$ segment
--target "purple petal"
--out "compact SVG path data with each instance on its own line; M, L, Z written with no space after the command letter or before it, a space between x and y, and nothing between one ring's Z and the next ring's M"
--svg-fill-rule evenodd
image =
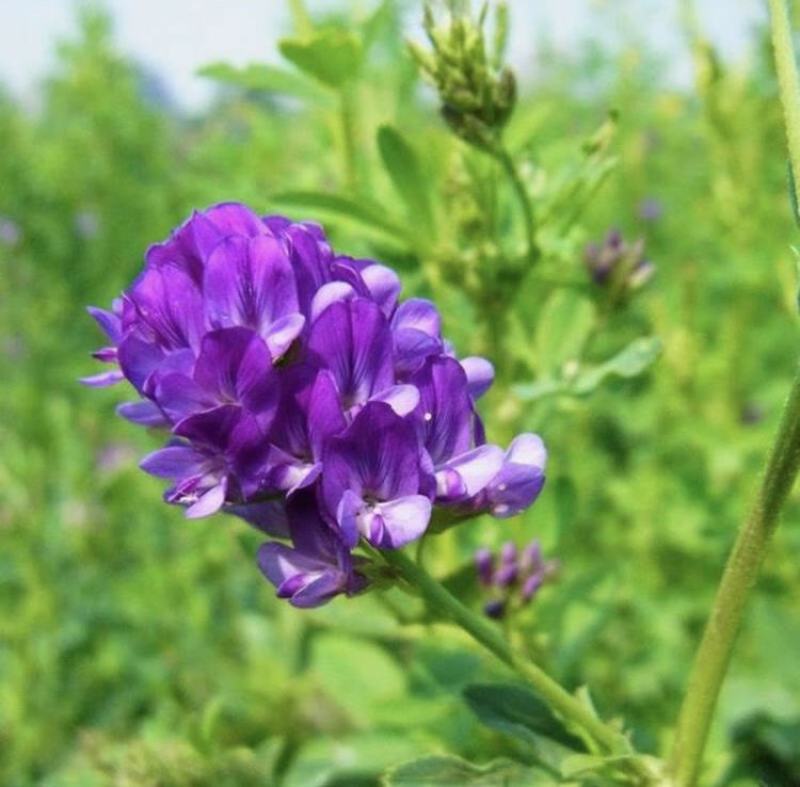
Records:
M266 463L268 467L267 475L266 488L279 490L286 493L287 498L314 483L322 471L322 463L311 463L303 461L274 445L270 447Z
M123 327L126 332L134 328L144 337L151 339L163 349L170 350L185 348L197 349L204 329L203 302L201 293L189 274L184 270L173 265L146 268L127 293L123 313Z
M346 585L344 576L336 572L328 571L303 585L299 590L292 595L290 602L293 606L301 609L318 607L326 603L333 597L345 591Z
M380 264L370 264L361 270L361 276L370 294L386 316L390 317L395 308L402 286L399 278L393 270Z
M299 313L293 313L277 319L265 332L265 340L272 359L276 361L283 357L302 332L306 321L304 316Z
M541 468L513 463L507 463L493 481L487 491L491 507L490 511L492 515L498 518L508 518L516 515L528 507L535 501L544 485L545 476Z
M322 457L324 446L327 439L332 436L341 433L345 429L347 424L341 407L335 382L331 373L326 370L321 370L315 379L308 404L308 423L309 441L313 456L318 459Z
M336 302L348 300L356 296L356 292L352 285L343 281L334 281L325 284L316 292L311 303L310 315L312 323L324 312L327 307Z
M226 507L225 512L239 517L263 532L274 537L289 537L289 525L285 502L279 498L256 503L239 504Z
M278 385L269 350L260 336L249 329L237 327L212 331L204 337L194 373L195 382L217 402L239 402L251 412L258 414L275 411L278 400Z
M130 335L123 339L118 348L118 360L124 376L128 379L138 392L142 393L149 377L164 359L165 355L162 349L154 343L145 341L134 335Z
M141 460L139 467L146 472L155 476L175 480L202 473L206 464L206 458L200 453L188 446L169 446L151 453Z
M411 328L436 339L441 339L441 318L434 304L428 300L416 298L411 298L400 305L394 315L392 322L392 327L397 330Z
M116 363L118 356L116 347L103 347L91 353L93 358L104 363Z
M189 519L202 518L218 512L225 502L226 490L226 483L220 482L200 496L198 500L187 508L184 515Z
M419 538L425 531L429 523L431 512L431 501L423 495L412 495L379 504L375 506L383 521L383 533L380 543L372 542L374 547L392 549L399 548L410 542Z
M189 416L178 423L172 431L175 435L187 438L193 442L207 447L217 451L224 451L229 447L235 429L243 418L242 408L232 405L224 405L204 412Z
M506 454L506 460L519 464L537 467L544 470L547 458L547 452L541 437L535 434L527 433L523 433L514 438L510 444Z
M329 513L335 517L346 489L361 497L369 496L378 501L386 501L418 493L420 481L419 464L419 451L413 424L395 414L388 405L380 402L370 402L361 410L343 435L329 438L323 457L322 492Z
M386 389L394 383L391 353L391 342L388 324L380 310L375 304L361 297L345 302L336 302L330 305L312 325L309 337L309 350L320 366L331 371L336 382L343 406L347 408L366 403L373 393Z
M414 328L393 329L393 344L395 368L398 374L407 375L416 372L429 356L442 354L442 342L437 338Z
M159 407L151 401L145 400L123 403L117 406L116 411L118 415L133 423L149 427L160 427L168 425L163 413Z
M110 311L95 307L89 306L87 311L97 323L101 329L106 335L115 345L119 343L122 337L122 329L120 316Z
M336 520L339 527L341 536L345 545L350 548L355 547L359 539L358 516L365 507L364 500L351 490L347 489L343 493L336 512Z
M490 388L494 380L494 367L487 359L476 356L465 358L461 360L461 365L465 372L467 377L468 390L473 399L478 399Z
M295 607L308 608L321 605L337 594L346 591L347 577L334 566L281 544L269 543L261 546L258 553L259 568L271 583L276 586L278 597L288 598Z
M288 580L305 573L314 573L320 569L320 561L281 544L275 543L262 544L258 551L258 560L259 568L269 581L278 588Z
M492 445L483 445L450 460L445 467L447 480L442 491L445 497L473 497L483 490L496 477L503 467L504 461L504 453L499 447ZM458 483L453 487L453 472L458 476Z
M211 324L216 327L242 326L251 328L266 337L270 327L276 320L298 311L297 291L290 262L280 242L269 235L260 235L249 239L241 236L231 236L222 241L210 255L205 271L204 282L206 313Z
M111 386L119 382L124 379L123 373L118 370L112 370L89 376L79 378L79 382L85 386L98 388Z
M473 446L473 404L467 390L466 374L458 362L448 357L430 358L421 369L410 378L410 382L416 386L420 393L420 403L417 410L422 440L437 468L453 457L468 451Z
M420 399L419 391L412 385L405 384L392 386L373 397L373 401L387 402L397 415L404 416L409 414L418 406Z
M192 227L194 244L199 255L203 258L207 257L223 238L233 235L241 235L251 237L264 232L264 227L259 217L248 208L240 203L228 202L215 205L200 213L194 213Z
M230 235L238 235L251 236L265 232L265 228L258 217L245 206L237 203L221 203L201 212L195 211L172 235L166 242L151 246L146 253L147 264L156 267L170 265L179 267L186 271L196 283L202 284L204 264L211 252L222 240Z
M545 481L544 469L547 456L545 447L541 438L537 435L526 433L518 436L512 441L506 454L506 460L503 468L487 489L487 494L491 512L495 517L504 518L514 516L532 504L540 493Z
M182 374L174 373L161 376L155 385L149 387L153 388L152 395L159 406L172 422L176 423L194 414L214 408L218 403L212 394L202 388L189 377Z
M297 284L298 301L301 313L310 314L310 307L315 293L327 282L331 280L330 263L332 256L331 249L317 227L312 228L305 224L291 224L279 233L287 247Z

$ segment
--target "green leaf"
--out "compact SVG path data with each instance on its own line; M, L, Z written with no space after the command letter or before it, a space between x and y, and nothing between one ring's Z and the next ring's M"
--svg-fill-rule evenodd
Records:
M473 684L464 689L463 695L467 703L482 722L493 729L513 735L534 748L542 737L553 741L569 749L583 752L585 748L581 740L567 731L550 710L535 694L526 688L513 684Z
M333 784L344 785L368 783L373 785L377 777L395 762L414 756L418 744L408 740L407 736L389 732L364 732L336 738L321 736L314 737L300 749L281 782L282 787L328 787Z
M328 695L354 718L362 722L370 719L372 709L388 702L401 701L406 688L406 679L398 663L382 648L364 639L333 634L324 634L316 636L312 645L312 665Z
M566 386L562 381L556 380L550 377L544 377L532 383L526 383L514 385L512 389L517 396L524 401L533 401L557 394L566 392Z
M237 68L225 63L213 63L203 67L198 71L199 75L246 90L270 92L290 95L304 99L318 100L326 95L314 82L299 74L274 66L263 64L251 64L242 68Z
M632 762L636 760L653 775L653 782L655 784L661 769L657 759L648 756L632 755L604 756L584 754L576 754L563 761L560 768L561 774L565 779L577 779L581 785L597 785L597 787L610 787L615 784L622 785L630 784L629 773Z
M633 341L619 353L601 365L582 371L575 380L572 386L572 391L579 395L590 393L602 383L608 376L616 376L624 378L631 378L640 374L650 366L660 353L662 345L660 339L656 337L643 337Z
M312 36L307 38L287 38L279 41L279 48L283 56L303 72L313 77L329 87L339 89L356 76L360 68L363 57L363 48L360 40L351 32L338 29L327 29L314 32Z
M606 758L598 755L580 754L576 754L566 759L561 766L561 773L565 778L569 778L593 772L602 772L607 768L608 764Z
M272 197L272 201L288 207L307 209L313 212L320 211L336 217L356 222L362 227L379 231L384 235L388 235L395 241L407 242L407 235L404 229L386 218L386 210L378 204L361 198L357 201L341 195L314 191L294 191L280 193Z
M384 787L460 787L464 786L481 787L529 787L534 784L540 787L555 783L541 772L508 760L495 760L483 766L478 766L454 756L428 756L404 764L391 769L383 778Z
M379 128L377 135L377 143L382 160L395 188L415 220L424 224L426 230L430 231L433 222L427 180L423 174L415 151L399 131L388 125L384 125Z
M571 289L559 289L552 293L543 307L535 338L536 357L540 376L563 376L567 363L580 361L582 352L595 324L595 309L591 299Z

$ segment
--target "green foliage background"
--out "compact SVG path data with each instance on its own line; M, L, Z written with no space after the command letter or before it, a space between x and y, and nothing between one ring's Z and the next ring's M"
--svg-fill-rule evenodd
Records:
M190 522L160 501L161 485L136 469L136 459L159 441L113 416L124 391L86 391L74 381L94 369L87 354L99 341L84 304L106 305L137 274L144 250L196 209L221 200L244 200L260 211L322 220L339 250L383 258L400 269L407 293L434 296L460 354L483 352L495 360L500 379L482 406L490 436L503 441L524 427L539 430L550 448L549 481L539 502L519 520L470 522L426 544L428 566L477 606L482 602L465 566L476 546L541 537L546 554L561 561L560 577L509 623L509 634L570 688L588 684L598 709L624 718L640 746L652 752L667 746L688 665L725 557L761 465L797 357L798 331L792 224L778 103L765 32L756 30L747 62L724 64L690 24L685 37L695 59L695 89L681 92L663 83L661 64L634 40L613 51L591 41L574 60L544 55L506 130L535 204L551 206L540 229L544 263L511 292L494 270L519 233L496 165L449 134L404 47L402 21L409 9L387 1L354 22L345 10L315 23L333 31L324 51L336 61L320 76L297 15L295 39L284 43L285 69L208 70L220 83L218 98L202 116L181 117L153 93L143 72L116 52L106 16L85 12L79 38L64 44L36 113L0 96L0 214L17 224L21 237L0 250L0 784L55 787L107 785L373 785L386 768L422 755L454 754L475 762L523 755L519 741L481 726L459 694L467 684L509 678L460 636L399 595L368 595L303 614L277 602L253 563L259 537L233 518ZM795 496L779 531L747 621L714 732L707 784L800 784L800 603L800 507ZM644 239L658 275L626 304L604 311L583 269L582 246L613 226ZM586 396L562 391L525 401L552 369L600 364L640 336L658 336L663 350L651 369L630 379L611 376ZM588 330L569 345L574 320L539 320L553 291L595 302ZM580 148L603 124L610 108L620 115L597 161ZM663 204L663 217L646 223L637 208L648 197Z

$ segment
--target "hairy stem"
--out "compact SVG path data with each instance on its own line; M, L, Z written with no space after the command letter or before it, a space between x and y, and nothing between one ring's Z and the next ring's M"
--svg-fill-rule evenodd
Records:
M594 713L536 665L514 651L498 630L489 622L468 608L452 595L422 568L401 551L387 551L382 552L383 558L415 589L421 594L429 607L442 613L456 623L474 639L522 677L552 709L568 722L584 731L604 753L620 755L633 754L632 747L625 736L602 721Z
M501 165L511 184L518 202L524 220L527 246L527 254L530 261L533 265L539 259L539 249L536 243L533 207L528 195L527 190L507 149L500 142L493 154Z
M740 530L725 569L710 616L695 658L678 722L670 766L677 787L691 787L696 781L719 693L729 665L749 594L755 582L771 535L777 524L779 514L800 469L800 370L792 386L754 503ZM800 88L788 13L784 0L770 0L770 7L775 60L784 112L792 171L800 174Z

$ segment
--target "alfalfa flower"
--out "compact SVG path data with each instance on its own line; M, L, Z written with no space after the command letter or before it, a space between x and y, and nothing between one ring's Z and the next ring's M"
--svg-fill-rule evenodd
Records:
M244 206L229 202L192 215L169 239L148 249L144 270L109 310L89 309L109 341L93 355L110 368L83 381L94 387L128 381L139 397L118 407L120 415L137 424L164 429L167 444L143 459L142 469L171 483L164 497L195 519L223 511L245 518L272 539L259 550L258 565L283 598L300 607L318 606L338 594L354 594L366 586L365 560L355 549L393 550L422 537L436 514L453 522L485 512L503 518L532 504L544 481L545 450L537 435L517 436L507 451L486 443L475 400L491 385L494 370L487 360L475 357L458 360L441 334L441 318L433 303L418 298L399 303L401 285L394 271L372 260L336 255L320 227L274 216L260 217Z

